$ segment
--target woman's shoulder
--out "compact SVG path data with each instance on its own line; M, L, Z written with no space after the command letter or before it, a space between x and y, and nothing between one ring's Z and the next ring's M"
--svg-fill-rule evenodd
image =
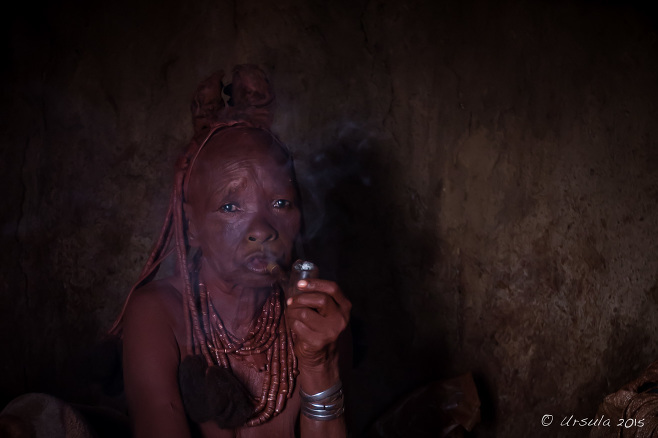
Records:
M141 330L151 328L155 329L169 327L178 339L184 330L183 313L182 282L175 277L171 277L152 281L138 288L131 294L127 306L124 321L127 327L133 326Z
M179 308L182 304L182 281L177 277L170 277L162 279L154 280L136 289L132 294L127 306L151 306L156 305L168 307L174 306Z

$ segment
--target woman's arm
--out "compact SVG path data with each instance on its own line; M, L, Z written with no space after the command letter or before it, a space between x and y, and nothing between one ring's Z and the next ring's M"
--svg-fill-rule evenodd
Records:
M299 371L298 382L300 389L308 395L318 394L337 385L340 381L338 346L338 338L348 325L351 303L344 296L336 283L325 280L311 279L298 282L298 288L304 292L288 300L286 313L288 322L295 336L295 351L298 358ZM300 418L300 430L302 438L312 437L325 438L346 438L344 415L328 421L313 419L301 413ZM302 399L302 409L305 404Z
M135 292L131 298L124 318L123 353L124 377L126 394L132 420L135 438L164 438L168 437L183 438L191 437L180 395L178 383L179 348L174 332L174 321L169 306L172 299L167 291L151 284Z

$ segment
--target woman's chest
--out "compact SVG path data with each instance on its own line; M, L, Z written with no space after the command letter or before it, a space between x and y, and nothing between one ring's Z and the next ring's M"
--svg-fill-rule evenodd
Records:
M261 424L254 426L244 426L233 429L220 427L213 419L199 424L203 438L265 438L294 438L300 407L299 396L294 386L289 390L290 398L286 398L279 413L274 412ZM271 364L266 361L267 357L265 353L261 355L252 355L238 356L230 355L229 360L231 373L244 387L250 395L253 402L253 407L257 406L260 401L272 397L272 379L280 378L275 374L271 372ZM227 397L229 401L227 410L233 409L235 402L238 398L234 395L223 393L210 394L206 398L211 404L213 400L220 400ZM226 386L210 384L205 386L204 391L225 391ZM212 406L207 407L212 411Z

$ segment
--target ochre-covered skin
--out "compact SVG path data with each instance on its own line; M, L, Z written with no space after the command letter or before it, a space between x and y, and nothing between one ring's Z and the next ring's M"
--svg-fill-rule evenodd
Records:
M273 261L284 267L290 266L294 243L300 228L300 212L290 169L280 149L273 146L273 137L268 132L253 128L235 127L222 130L213 136L200 152L191 170L184 207L189 245L201 250L199 279L207 289L211 303L217 310L226 330L239 338L246 335L278 280L266 267ZM178 382L178 365L192 350L184 313L184 281L179 276L148 283L134 292L129 302L123 319L124 367L126 391L137 437L189 437L190 433ZM339 380L337 341L347 324L351 305L334 282L314 278L297 286L306 292L288 300L284 318L295 336L294 348L299 371L294 392L282 412L260 425L232 430L221 429L211 420L200 425L204 437L292 437L298 420L302 437L345 437L344 418L324 422L311 420L300 415L299 387L312 394L328 389ZM229 354L230 368L256 398L260 396L266 371L259 371L264 361L264 354L242 357Z

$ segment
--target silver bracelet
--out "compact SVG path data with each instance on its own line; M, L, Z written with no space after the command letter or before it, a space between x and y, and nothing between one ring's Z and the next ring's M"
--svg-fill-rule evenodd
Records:
M344 398L342 388L342 384L340 381L328 389L316 394L307 394L300 387L301 405L301 411L307 417L314 420L327 421L335 419L341 416L344 412Z

